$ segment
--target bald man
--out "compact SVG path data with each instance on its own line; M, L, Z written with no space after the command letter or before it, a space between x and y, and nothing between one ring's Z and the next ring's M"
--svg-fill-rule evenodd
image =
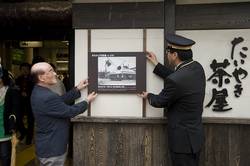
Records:
M49 89L50 86L56 84L57 80L56 78L56 74L52 67L48 63L42 62L36 64L32 66L31 71L31 75L35 84L36 84L32 92L31 99L31 104L33 113L35 118L36 126L35 142L36 150L36 154L40 162L40 166L63 166L66 158L68 141L69 133L69 128L70 118L84 112L88 107L88 103L92 101L96 98L97 94L93 92L87 96L86 100L73 105L68 105L64 103L69 103L80 97L81 95L80 91L88 86L88 80L81 81L75 88L68 92L64 95L60 96Z

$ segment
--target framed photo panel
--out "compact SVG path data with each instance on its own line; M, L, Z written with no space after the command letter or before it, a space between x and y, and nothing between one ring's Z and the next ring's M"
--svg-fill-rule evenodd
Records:
M88 59L88 66L89 88L89 92L94 91L100 93L139 93L146 90L146 56L144 52L90 52Z

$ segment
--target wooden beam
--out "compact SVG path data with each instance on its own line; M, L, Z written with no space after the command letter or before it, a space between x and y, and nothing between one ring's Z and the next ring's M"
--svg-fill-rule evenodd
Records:
M232 3L216 4L182 5L177 5L176 8L176 29L179 30L188 30L211 29L233 29L250 28L250 2L246 2L244 3Z
M201 4L181 5L171 6L175 0L168 0L164 2L128 3L100 3L96 4L92 3L84 4L73 4L73 28L76 29L81 28L85 29L104 28L164 28L165 25L169 32L174 29L179 30L211 29L231 29L250 28L250 2L215 4ZM170 17L169 14L173 13L175 11L175 17ZM175 26L169 24L171 21ZM168 22L168 25L164 23Z
M174 0L166 0L164 3L164 48L163 52L164 58L164 65L167 66L168 62L168 60L166 56L165 57L165 52L167 45L165 38L166 34L169 33L175 33L175 13L176 1ZM164 116L167 116L167 110L168 109L164 108ZM165 83L164 84L165 86Z
M48 2L23 2L9 3L5 3L1 2L0 5L0 28L9 28L22 27L27 28L25 27L32 28L43 28L50 27L50 28L54 27L59 29L62 28L71 28L72 22L72 3L67 1L52 1Z
M175 31L175 8L176 4L175 0L168 0L164 2L164 23L165 27L164 28L165 34L170 33L174 33Z
M73 4L73 28L77 29L80 28L86 29L105 28L145 28L143 27L152 28L162 28L164 20L163 19L163 13L164 9L163 6L163 2L159 3L148 2L146 3L101 3L93 4L95 3L85 4Z

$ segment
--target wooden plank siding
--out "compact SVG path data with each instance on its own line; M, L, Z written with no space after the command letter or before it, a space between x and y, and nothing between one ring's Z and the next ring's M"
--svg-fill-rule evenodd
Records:
M250 2L215 4L200 4L180 5L176 5L175 10L171 5L173 1L167 1L166 6L165 7L163 2L149 2L145 3L141 2L133 3L97 3L99 4L89 3L73 4L72 23L74 29L97 29L142 28L161 28L168 27L170 31L174 30L171 24L175 20L175 30L183 30L206 29L239 29L250 28ZM172 11L175 11L175 18L169 17ZM164 13L164 9L169 10ZM164 18L164 14L167 16Z
M115 29L124 28L141 28L148 27L153 28L164 27L163 12L164 10L163 3L153 3L147 2L149 3L103 3L73 4L72 8L73 10L72 17L73 15L73 28L76 29L95 29L103 28L101 29L110 28L117 28Z
M87 117L73 120L73 134L74 132L73 141L74 147L73 156L74 166L155 166L170 166L170 159L167 140L167 119L151 119L149 118L137 119L95 118ZM247 166L250 161L249 154L250 156L250 126L245 124L215 123L210 123L205 119L204 127L205 133L205 144L202 150L200 164L202 166Z
M177 5L176 8L176 30L190 30L213 29L241 29L250 28L250 2L247 2L243 3L232 3L216 4L182 5Z
M143 166L161 166L167 165L168 159L167 154L167 147L166 128L164 123L160 124L128 123L116 123L112 122L104 123L92 122L88 123L75 122L73 131L74 135L73 138L74 149L73 158L74 166Z

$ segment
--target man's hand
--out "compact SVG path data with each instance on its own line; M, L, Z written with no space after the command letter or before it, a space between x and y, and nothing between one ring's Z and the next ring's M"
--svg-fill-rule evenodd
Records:
M148 94L148 92L144 92L144 90L142 93L138 94L136 94L140 97L145 98L143 99L147 98Z
M158 63L158 61L155 54L152 52L146 52L147 55L146 56L147 58L152 64L156 66Z
M87 87L88 85L88 79L87 79L80 81L80 83L75 87L79 90L81 90Z
M86 100L88 103L89 103L93 101L97 96L97 93L95 92L90 93L87 97Z

